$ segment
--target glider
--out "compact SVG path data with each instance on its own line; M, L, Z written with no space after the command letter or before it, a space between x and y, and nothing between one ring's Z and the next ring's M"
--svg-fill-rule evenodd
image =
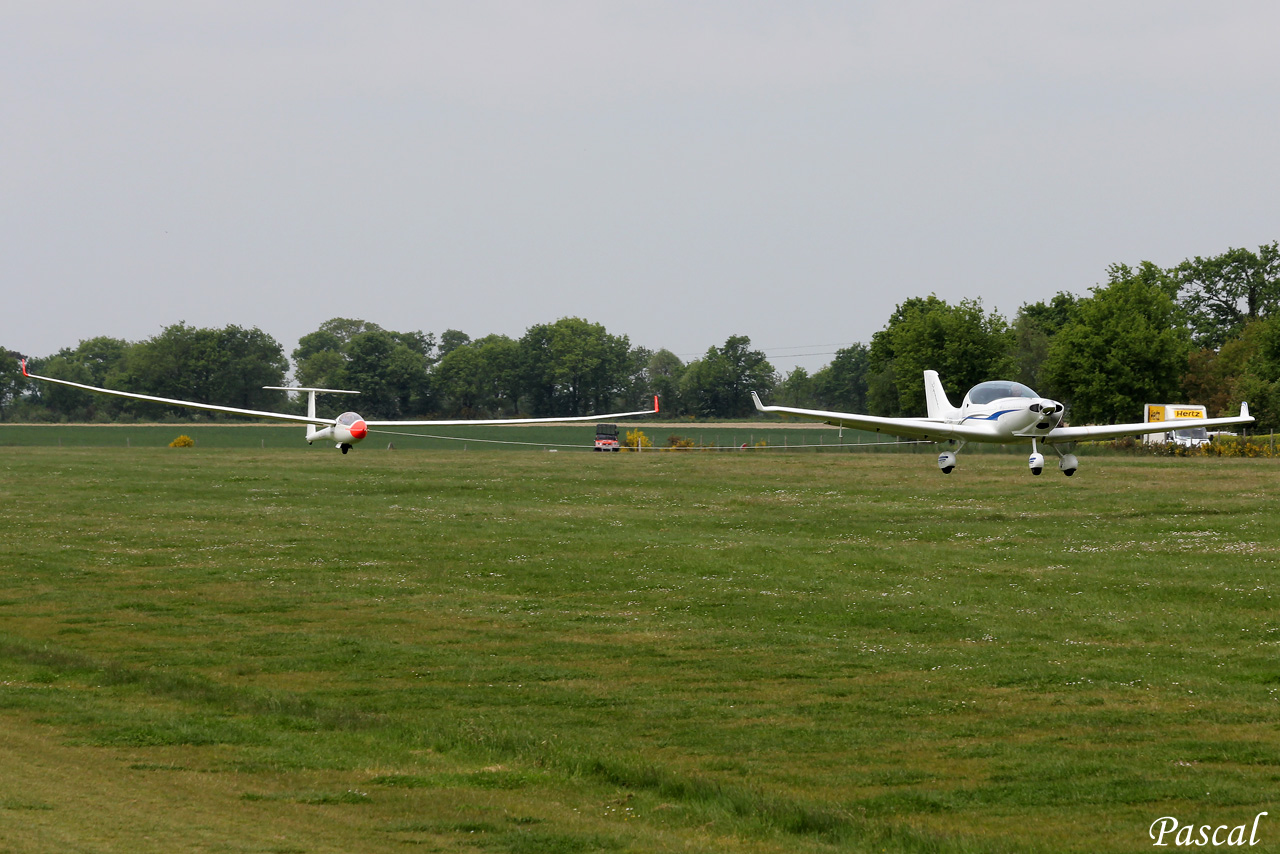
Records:
M1011 381L990 381L973 386L958 408L951 405L936 371L925 370L924 377L928 415L922 418L896 418L763 405L755 391L751 394L757 410L823 421L834 426L847 427L933 442L955 443L955 449L940 453L937 463L942 472L949 474L957 464L956 454L966 443L1031 444L1029 466L1033 475L1041 475L1046 458L1038 451L1039 443L1049 444L1059 457L1058 468L1067 476L1073 475L1079 466L1077 457L1058 446L1065 445L1068 451L1074 442L1159 432L1188 426L1187 420L1076 427L1059 426L1065 409L1062 403L1041 397L1025 385ZM1194 420L1196 427L1236 425L1252 423L1247 404L1242 402L1240 416Z
M308 393L306 416L246 409L146 395L98 387L28 373L25 359L21 361L23 375L30 378L97 393L169 405L279 421L295 422L307 425L305 440L310 444L317 440L330 440L345 454L370 433L380 432L379 428L415 426L447 426L514 425L543 423L585 422L658 413L658 397L654 397L653 409L637 411L584 416L473 420L409 420L387 421L366 420L354 412L346 412L332 419L316 416L316 395L320 393L339 394L359 394L358 391L316 388L264 387L268 389Z

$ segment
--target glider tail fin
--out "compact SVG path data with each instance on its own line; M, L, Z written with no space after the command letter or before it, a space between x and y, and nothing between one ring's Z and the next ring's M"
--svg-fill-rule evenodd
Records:
M927 408L927 417L931 420L958 420L960 416L959 410L950 403L937 372L927 369L924 373L925 392Z

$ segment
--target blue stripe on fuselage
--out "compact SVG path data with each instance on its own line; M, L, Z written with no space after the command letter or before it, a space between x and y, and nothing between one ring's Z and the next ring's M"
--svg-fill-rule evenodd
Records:
M966 416L964 421L973 420L982 420L993 421L997 420L1003 415L1019 411L1020 410L1003 410L992 414L979 416L977 415Z

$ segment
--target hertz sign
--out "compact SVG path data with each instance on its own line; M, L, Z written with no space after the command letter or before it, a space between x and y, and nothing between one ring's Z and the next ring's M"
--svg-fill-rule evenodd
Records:
M1164 405L1148 404L1145 406L1146 414L1145 421L1149 423L1168 420L1195 419L1202 419L1207 417L1205 406L1181 405Z

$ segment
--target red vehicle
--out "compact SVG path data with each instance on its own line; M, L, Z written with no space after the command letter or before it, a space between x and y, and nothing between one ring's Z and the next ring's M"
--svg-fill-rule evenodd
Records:
M594 450L600 452L617 452L621 449L618 437L618 427L614 424L597 424Z

